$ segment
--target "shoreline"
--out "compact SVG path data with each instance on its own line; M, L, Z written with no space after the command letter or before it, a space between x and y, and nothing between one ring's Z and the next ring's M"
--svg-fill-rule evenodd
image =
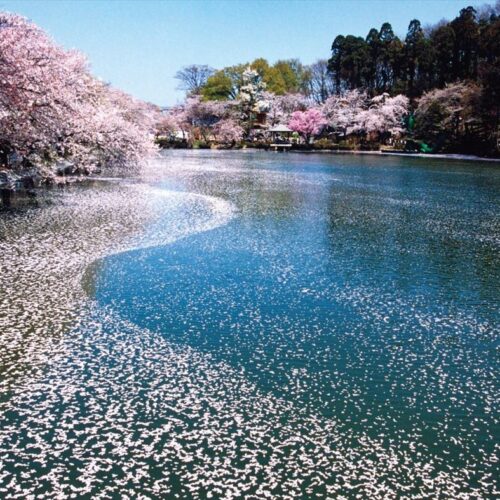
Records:
M316 154L342 154L388 156L400 156L407 157L424 158L466 161L476 161L500 163L500 158L493 158L481 157L473 155L451 154L441 153L443 154L413 153L381 151L341 150L343 151L335 150L291 150L287 153Z
M317 154L340 154L363 155L388 156L396 156L422 158L430 158L450 160L469 161L477 161L495 163L500 163L500 157L496 158L492 157L485 157L456 153L415 153L399 151L379 150L366 151L362 150L357 150L317 149L291 149L284 151L274 151L269 148L261 147L249 147L211 148L175 148L163 147L159 151L178 150L206 150L229 151L264 151L272 153L284 153Z
M424 159L432 159L494 163L500 163L500 158L488 158L471 155L453 154L443 154L409 153L400 152L380 151L345 150L317 149L306 150L296 149L278 152L262 148L229 148L222 151L240 151L244 152L253 151L263 151L271 153L281 153L315 154L328 155L326 154L340 155L344 154L355 155L394 156L419 158ZM49 190L52 188L64 188L79 183L102 180L107 179L94 175L86 176L79 174L74 176L70 175L54 175L52 184L39 185L35 185L29 188L6 189L3 185L0 185L0 192L2 196L0 199L0 210L11 208L13 203L20 198L37 199L37 192L41 190ZM169 150L172 148L161 148L161 152ZM193 149L191 148L179 148L182 149ZM210 148L209 150L219 150ZM8 191L8 197L5 191Z

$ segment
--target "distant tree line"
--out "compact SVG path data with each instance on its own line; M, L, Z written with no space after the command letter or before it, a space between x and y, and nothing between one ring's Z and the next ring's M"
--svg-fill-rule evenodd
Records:
M207 100L221 100L236 98L241 85L243 72L249 66L260 74L269 91L277 95L298 92L311 96L318 103L324 102L331 94L340 94L348 90L365 89L371 96L387 92L394 94L404 94L411 98L418 97L428 90L461 80L473 81L490 86L498 81L500 70L500 1L495 7L485 6L479 12L471 6L462 9L457 17L449 22L443 20L433 26L422 27L420 21L415 19L410 22L406 36L402 39L395 34L390 23L383 23L380 29L371 28L365 38L352 35L338 35L332 42L330 59L321 59L310 65L303 65L298 59L280 60L271 66L266 59L259 58L250 63L230 66L217 71L205 65L193 65L182 69L175 76L181 82L180 87L192 95L199 94Z
M442 21L434 26L423 28L419 20L415 19L410 22L406 36L403 40L396 36L390 23L384 23L379 30L372 28L366 38L338 35L332 43L332 55L328 62L328 69L333 79L333 91L337 93L362 87L374 95L385 92L396 93L403 93L411 98L420 96L428 90L461 80L478 81L488 84L494 72L498 79L500 40L500 20L495 8L484 9L480 14L474 8L469 6L461 10L458 16L450 22Z
M306 108L319 108L326 117L333 103L357 102L358 96L364 96L359 109L342 106L342 113L336 115L338 119L348 109L352 116L348 130L360 132L357 115L366 117L366 109L370 108L370 99L384 95L383 102L393 103L386 98L401 96L407 98L407 115L404 119L407 136L428 142L427 149L435 151L498 152L498 138L500 107L500 0L493 6L486 6L476 9L470 6L462 9L455 19L423 27L418 19L411 20L404 38L396 35L388 21L379 28L371 28L366 37L339 34L332 42L330 59L320 59L310 65L304 65L297 59L278 60L273 65L261 57L249 63L230 66L217 70L204 66L193 65L182 69L176 76L189 97L196 97L202 101L237 101L241 98L245 71L250 69L258 75L267 93L266 99L273 111L274 96L290 97L282 102L298 102L292 95L300 95L307 100ZM327 116L329 129L338 129L337 125ZM380 124L381 130L386 128L379 118L369 122Z
M237 98L243 83L243 74L248 67L257 72L266 86L267 90L277 95L283 95L289 93L308 93L308 69L298 59L280 60L271 66L265 58L259 58L250 63L242 64L226 67L220 70L215 70L203 65L193 65L185 67L175 75L180 82L179 88L188 91L188 95L200 95L206 100L216 100L220 101ZM203 82L199 77L203 75Z

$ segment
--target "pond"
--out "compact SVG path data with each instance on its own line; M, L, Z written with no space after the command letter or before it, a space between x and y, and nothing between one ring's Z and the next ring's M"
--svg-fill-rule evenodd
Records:
M45 207L1 215L2 267L0 325L1 358L0 495L15 492L15 485L36 495L187 497L319 498L328 497L400 498L406 496L458 498L495 497L498 451L498 349L500 282L500 171L497 164L365 155L331 155L255 152L171 151L138 174L111 178L50 195Z

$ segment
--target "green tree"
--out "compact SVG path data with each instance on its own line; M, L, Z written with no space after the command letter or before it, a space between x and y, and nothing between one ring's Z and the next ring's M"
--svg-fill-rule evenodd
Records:
M352 89L362 87L366 82L365 76L366 68L369 58L369 52L368 45L362 37L356 37L352 35L349 35L345 38L343 50L343 55L341 63L341 74L346 84L347 88Z
M378 65L381 53L381 42L378 30L373 27L369 32L366 38L366 42L368 47L368 56L366 60L366 64L363 70L363 75L368 89L373 91L379 87L378 82Z
M288 93L293 93L301 91L305 86L302 81L305 73L303 65L297 60L278 60L274 65L270 66L267 60L263 58L258 58L251 63L250 67L256 71L266 85L267 90L277 95L282 95Z
M493 150L497 148L498 134L500 123L500 17L492 16L489 23L482 30L479 48L481 59L478 70L479 76L479 80L483 89L481 101L481 112L488 139Z
M453 74L454 78L464 79L471 78L477 78L479 38L479 26L476 20L476 10L470 6L461 10L459 16L452 21L450 25L455 34L453 57Z
M453 58L456 35L449 23L436 28L431 34L430 37L435 56L435 70L436 78L435 83L440 87L444 86L444 84L453 81Z
M233 91L233 83L231 79L223 70L220 70L208 78L204 86L200 90L201 95L204 100L222 101L230 98Z
M297 60L293 61L283 60L279 60L272 66L280 75L285 87L285 93L294 92L299 92L301 85L301 74L303 71L303 67L301 63Z
M423 54L425 42L425 36L419 20L415 19L410 22L405 42L406 68L407 94L411 97L415 96L417 94L416 87L416 82L419 75L419 61Z
M266 73L263 80L265 84L266 82L267 90L277 95L284 95L287 91L287 86L284 78L280 71L276 67L271 67Z
M331 48L332 55L328 62L328 68L332 76L334 83L335 91L338 95L343 91L342 80L342 64L344 53L345 37L342 35L338 35L333 42Z
M435 86L435 55L434 48L431 41L428 38L424 37L420 42L418 61L418 70L416 86L415 90L417 95L419 95Z
M391 89L395 82L396 74L398 78L400 72L398 69L402 59L401 54L402 45L400 41L394 34L391 24L387 23L383 23L379 32L380 50L378 56L377 66L378 82L378 91L385 92Z
M253 61L250 65L251 68L256 71L262 79L264 79L270 68L270 66L268 62L265 58L258 58Z
M234 99L239 95L240 89L243 84L243 75L247 68L249 64L237 64L239 65L230 66L223 69L225 75L231 79L232 84L232 88L230 98Z

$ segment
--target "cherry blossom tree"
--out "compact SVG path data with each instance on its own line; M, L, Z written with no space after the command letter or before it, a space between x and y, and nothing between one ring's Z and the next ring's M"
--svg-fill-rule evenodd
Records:
M400 136L405 130L404 119L408 113L409 99L403 95L397 95L391 98L388 93L384 93L371 99L369 108L360 113L356 124L353 128L354 131L360 131L375 137L379 138L384 135Z
M245 132L242 126L241 126L233 119L229 118L221 120L212 127L212 129L217 141L222 144L233 145L243 139Z
M319 133L327 122L320 110L316 108L311 108L305 111L298 111L294 112L288 125L291 129L297 132L303 136L306 143L309 143L311 138Z
M97 155L102 165L110 164L121 165L140 162L154 152L153 140L154 120L155 111L153 106L135 99L123 92L101 84L98 93L97 103L91 102L90 107L82 106L79 110L79 123L83 125L82 134L87 130L88 143L78 141L78 145L85 148L82 160L91 155ZM93 110L94 114L90 116L85 112Z
M266 86L258 72L248 67L242 74L242 84L238 96L241 112L241 117L250 129L256 117L261 114L266 113L269 109L269 104L265 97L265 90Z
M188 116L186 111L186 107L184 104L180 104L173 107L168 110L165 117L161 117L157 122L157 133L162 133L162 121L166 119L170 120L172 128L174 129L175 133L180 132L183 138L183 139L187 140L189 138L192 126L188 119Z
M194 96L186 99L183 109L184 115L184 123L192 137L201 137L206 143L212 135L212 128L217 122L223 118L229 105L226 101L204 101L198 96Z
M170 139L175 138L177 131L180 129L172 113L168 112L169 113L163 113L158 116L155 123L155 132L157 137L164 137Z
M172 135L180 131L185 139L201 139L206 142L212 140L216 137L224 142L236 142L240 140L240 133L243 129L240 125L241 114L239 101L235 100L227 101L210 101L204 100L199 96L190 96L182 104L175 106L159 116L156 125L156 135Z
M327 120L330 127L346 135L355 134L367 134L373 137L379 137L388 134L398 136L404 132L404 118L408 114L409 102L408 98L403 95L398 95L391 97L386 93L376 96L370 100L366 94L357 90L352 90L340 96L332 96L326 100L321 109Z
M322 112L331 128L346 135L359 131L360 123L360 119L363 113L368 108L368 98L366 93L355 90L351 90L340 96L334 95L328 98L322 107Z
M271 126L279 124L285 124L289 122L293 113L296 111L306 111L311 104L308 98L301 94L297 93L292 93L281 95L277 95L266 92L263 96L265 101L269 103L269 109L267 113L267 121Z
M71 98L76 97L85 92L86 82L84 81L86 63L82 57L75 53L67 53L56 47L40 29L19 16L1 14L0 20L0 98L2 113L0 124L2 139L6 147L26 157L37 153L43 156L55 153L62 132L61 128L74 105Z
M458 83L446 85L443 89L435 89L424 94L418 101L418 106L416 110L417 125L420 127L419 132L426 136L427 130L421 125L430 124L435 131L447 131L450 133L456 133L460 132L460 126L464 127L464 122L471 121L479 122L478 112L480 108L481 96L481 89L473 83L457 82Z
M58 46L38 27L20 16L0 12L0 126L1 150L0 165L7 166L7 153L14 153L23 158L22 164L49 167L62 157L79 164L97 163L104 164L112 162L121 164L137 161L154 150L152 139L153 124L151 107L95 79L90 73L86 59L78 52L65 50Z

